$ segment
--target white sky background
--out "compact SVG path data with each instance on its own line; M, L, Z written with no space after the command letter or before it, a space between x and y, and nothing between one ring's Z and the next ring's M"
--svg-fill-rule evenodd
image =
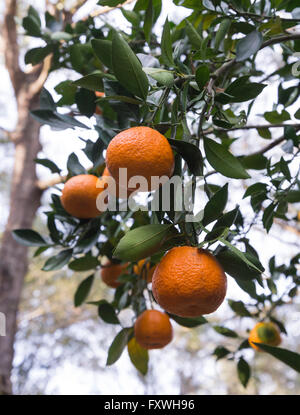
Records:
M126 394L151 393L151 386L146 386L135 376L135 372L125 352L113 368L108 368L97 373L97 369L88 371L85 367L80 368L72 361L66 360L62 367L58 368L56 374L47 386L46 393L72 394L83 393L101 393ZM41 130L41 142L44 148L39 157L52 159L60 168L65 169L68 156L72 152L76 152L83 165L89 166L90 162L80 150L84 144L78 139L78 135L84 138L97 139L97 134L90 131L76 131L72 130L54 131L44 125ZM298 242L296 234L284 232L274 225L267 239L265 233L254 229L249 234L252 244L258 251L265 266L270 257L274 255L279 263L288 259L300 250L289 243ZM174 362L179 358L177 349L171 343L164 351L151 351L152 375L156 383L155 393L178 393L179 389ZM0 109L0 126L6 129L13 129L16 122L16 105L8 74L1 60L0 73ZM103 369L106 359L106 351L113 337L111 333L114 329L101 325L97 336L92 335L87 323L75 326L76 336L91 336L90 352L99 358L99 364ZM206 390L211 389L211 393L226 393L224 386L216 381L218 366L214 359L205 357L186 365L186 370L205 380ZM278 82L269 82L267 87L257 99L247 124L265 124L265 120L257 115L271 110L277 96ZM249 199L241 200L244 190L240 185L240 181L216 177L212 182L222 184L229 180L231 200L227 208L233 208L236 203L240 203L250 222L254 214L249 206ZM252 152L269 143L258 136L255 130L238 132L235 136L244 136L235 146L236 154L242 154L246 151ZM156 30L160 31L167 15L173 22L178 22L191 13L190 9L178 8L169 0L163 0L163 12L156 25ZM280 54L267 50L258 53L257 62L259 68L268 74L280 66ZM57 99L54 88L58 83L67 79L78 79L79 75L65 69L51 74L45 86ZM119 9L102 16L114 26L123 29L129 25ZM239 289L233 279L228 277L229 284L227 298L249 301L249 296ZM225 301L217 312L207 318L211 321L220 318L220 323L231 314ZM300 315L298 311L294 320L289 322L291 336L296 339L300 334L299 319ZM6 156L0 145L1 170L12 170L12 158ZM222 338L209 329L207 343L212 347L222 343ZM96 0L92 0L76 14L78 19L95 8ZM49 170L37 165L39 178L44 179L49 178ZM3 229L7 215L7 208L2 205L0 223L0 229ZM18 344L16 361L20 360L24 349L30 345ZM199 203L194 210L198 211L205 204L202 191L198 195ZM50 191L43 196L43 205L39 211L43 211L48 203ZM277 148L268 153L278 158L285 153ZM242 318L243 325L240 329L246 330L252 322ZM29 3L40 9L42 2L36 0ZM299 107L299 102L288 109L293 114ZM273 130L273 138L280 136L282 129ZM244 182L248 185L256 181L254 173L253 178ZM174 343L183 342L182 337L175 337ZM30 47L37 46L37 39L30 42ZM85 123L93 123L92 119L83 118ZM199 355L207 356L207 347ZM283 346L289 347L289 341L285 340ZM280 46L276 45L275 51L280 52ZM235 328L229 321L227 327ZM253 352L249 350L249 356L252 357ZM129 5L128 8L132 9L134 5ZM286 286L282 281L282 289ZM32 376L40 376L37 372ZM265 387L265 393L270 393ZM293 169L297 167L295 161ZM284 245L284 241L290 245Z

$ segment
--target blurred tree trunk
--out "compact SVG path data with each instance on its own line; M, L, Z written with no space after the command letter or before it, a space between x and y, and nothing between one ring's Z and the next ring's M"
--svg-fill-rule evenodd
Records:
M39 207L42 190L38 187L34 160L41 149L39 138L40 125L30 116L30 111L38 107L40 92L47 78L51 63L51 56L47 57L42 65L35 66L28 74L22 71L19 64L19 51L15 18L17 14L17 0L5 0L5 7L3 27L3 35L5 54L5 64L9 73L17 102L18 116L16 128L9 136L15 147L14 167L12 175L9 216L3 236L0 251L0 311L6 315L6 336L0 338L0 395L12 393L12 386L10 378L14 354L14 340L17 327L16 323L18 310L24 279L28 266L28 249L18 244L12 237L12 230L19 228L31 228L37 208ZM85 0L78 0L69 11L62 9L62 17L65 23L71 23L73 16L85 2ZM45 5L52 15L57 15L57 4L45 0Z
M0 338L0 395L12 393L10 377L14 352L13 347L16 328L16 318L24 279L27 269L27 248L18 244L12 237L11 231L16 228L30 228L40 201L41 192L36 185L36 173L34 160L40 150L39 135L40 125L30 117L30 110L38 106L39 94L47 76L47 68L37 68L29 74L23 73L19 66L19 54L15 21L16 11L16 0L6 0L6 6L4 18L3 36L5 47L5 61L15 93L18 111L18 119L16 128L9 136L15 147L15 155L11 189L9 215L0 250L0 312L4 313L6 318L6 336Z

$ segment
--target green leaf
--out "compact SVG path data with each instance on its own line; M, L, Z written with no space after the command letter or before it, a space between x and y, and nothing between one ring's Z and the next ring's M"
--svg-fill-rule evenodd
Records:
M120 324L120 322L116 314L116 312L113 306L105 300L101 300L98 304L98 314L101 319L105 322L109 324Z
M111 70L113 68L112 63L112 41L108 40L98 39L93 39L91 42L94 53L99 60L107 67Z
M241 258L232 251L226 249L217 253L216 257L222 266L225 272L234 278L239 280L248 281L256 278L262 274L244 262L242 258Z
M245 361L243 357L241 357L238 362L237 366L238 376L240 381L245 388L246 388L251 375L251 370L249 364Z
M216 360L217 360L221 359L225 357L229 354L231 353L228 349L222 346L217 346L216 349L215 349L213 354L216 356Z
M96 108L96 98L94 92L84 88L80 88L77 92L75 96L75 101L80 112L82 114L88 117L89 117L93 116Z
M108 354L106 365L111 365L115 363L120 357L123 351L127 344L129 339L133 332L133 328L132 327L130 328L123 328L117 335L113 341L109 349Z
M238 41L236 49L236 62L240 62L247 59L254 54L259 50L263 42L263 37L260 31L254 30L254 31L250 33L240 40Z
M74 271L86 271L97 268L100 264L100 263L97 258L89 255L76 259L69 264L69 268L73 270Z
M164 69L158 68L143 67L144 72L161 84L170 87L173 85L174 81L174 76L172 72Z
M215 42L214 46L215 50L218 50L221 43L223 41L227 34L230 28L231 24L231 19L227 18L226 18L224 19L223 19L216 34L215 38Z
M261 349L270 354L274 357L286 364L290 367L296 371L300 373L300 354L290 351L286 349L267 345L262 343L253 343L256 344Z
M237 333L234 331L228 328L221 326L213 326L213 329L218 333L225 336L225 337L236 338L238 337Z
M67 166L68 172L72 175L76 175L85 174L86 172L85 168L81 165L77 156L75 153L71 153L68 158L67 162Z
M210 71L208 66L206 65L201 65L197 67L196 73L195 75L197 84L200 90L201 91L204 87L208 81L210 77Z
M168 139L171 146L175 149L177 153L181 155L186 162L191 173L196 176L202 176L203 172L203 160L201 152L199 148L193 144L183 140Z
M59 106L69 105L73 105L75 102L75 97L77 89L76 87L71 80L67 80L61 82L54 88L57 93L62 96L56 105Z
M149 356L148 351L138 344L134 336L128 343L128 353L131 361L136 368L142 375L146 375L148 370L148 366Z
M62 41L62 40L66 41L70 41L74 36L72 34L65 32L57 31L59 32L55 32L50 35L51 39L55 41Z
M79 86L92 91L97 91L100 89L102 82L103 77L108 75L102 72L98 71L93 73L92 73L81 78L73 82L73 85Z
M257 194L266 193L267 189L267 185L264 183L256 183L248 187L243 197L244 198L248 197L249 196L255 195Z
M70 260L71 259L73 250L72 249L68 249L62 251L56 255L48 259L45 263L42 269L44 271L51 271L60 269L67 264Z
M114 7L122 4L125 3L126 0L98 0L98 5L105 6Z
M202 222L204 226L216 220L221 215L224 210L227 203L228 197L228 184L225 184L222 188L215 193L206 205L204 209L204 216Z
M90 128L70 116L57 113L57 112L45 109L41 109L39 110L35 110L31 112L32 117L37 121L42 124L46 124L50 125L53 129L57 130L61 130L78 127L86 129Z
M151 0L148 1L148 6L146 10L143 28L145 36L145 38L149 45L151 38L151 33L154 20L154 14L153 5L153 1Z
M186 29L188 37L194 49L200 49L202 43L202 39L200 35L190 21L186 19L185 21L186 25Z
M240 160L245 169L249 169L262 170L266 168L268 160L266 157L261 154L253 154L255 155L245 156L240 158Z
M167 313L169 316L171 318L178 324L184 327L193 328L207 323L207 320L202 316L197 317L193 318L186 318L178 316L173 314Z
M147 96L149 83L147 77L145 73L142 69L140 62L130 47L120 34L115 31L113 35L112 48L112 61L114 73L116 77L123 87L135 95L145 100Z
M90 292L94 279L94 274L92 274L82 281L79 285L75 293L74 298L74 303L75 307L82 305L88 296Z
M12 234L15 240L19 243L26 246L47 246L48 244L42 237L40 234L33 230L29 229L16 229L12 231Z
M174 229L172 225L166 225L154 224L152 225L147 225L136 228L127 232L124 237L120 240L114 252L114 257L128 261L136 261L152 255L162 249L163 242L166 240L166 237L173 233Z
M140 19L139 14L133 11L124 9L125 8L121 8L121 11L123 15L133 26L138 27L139 25Z
M275 212L274 212L277 205L272 202L269 205L264 211L263 216L263 224L268 233L273 223L273 220Z
M286 197L287 202L292 203L299 203L300 201L300 191L292 190L294 191L289 191Z
M28 50L26 54L24 59L26 64L29 64L36 65L44 60L46 56L48 56L53 50L53 49L52 45L48 45L44 47L31 48L33 49Z
M238 301L228 300L228 303L231 309L238 315L242 317L251 317L251 315L247 309L242 301Z
M272 137L271 133L269 129L270 128L257 128L257 131L260 136L265 139L271 139Z
M251 99L255 99L263 90L267 85L259 83L250 83L247 76L243 76L238 78L234 81L226 88L225 93L229 96L224 103L235 102L243 102L247 101Z
M40 37L41 35L41 30L40 26L37 22L36 19L29 15L24 18L23 17L22 25L23 27L26 31L28 35L35 37Z
M56 173L60 174L61 170L62 169L59 169L57 165L52 161L48 159L34 159L35 163L38 164L43 165L45 167L49 168L52 173Z
M278 124L288 120L290 120L290 115L286 110L282 110L282 112L280 113L275 110L274 111L266 112L264 114L264 118L269 122L272 124Z
M204 140L204 145L206 156L208 161L211 165L215 169L222 174L227 177L238 179L245 179L250 178L249 174L245 170L239 160L230 153L226 148L214 141L205 137Z
M167 17L164 25L163 30L161 42L161 54L162 62L166 65L172 68L175 64L174 63L172 45L171 35L170 30L170 25Z

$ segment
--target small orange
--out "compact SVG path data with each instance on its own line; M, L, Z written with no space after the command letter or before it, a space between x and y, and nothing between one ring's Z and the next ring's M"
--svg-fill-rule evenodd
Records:
M263 343L272 346L278 346L281 342L281 338L280 331L274 323L270 322L261 322L256 324L250 332L248 340L251 347L258 351L264 351L253 343Z
M133 270L135 274L140 275L142 274L143 276L146 274L147 283L151 283L154 271L155 271L156 265L150 267L150 263L149 262L144 266L146 259L141 259L137 264L133 266Z
M135 323L134 327L134 331L136 340L143 348L148 349L157 349L162 348L172 341L173 335L173 330L168 315L164 313L157 310L147 310L140 314Z
M127 269L128 263L122 264L114 263L110 261L107 265L103 266L101 270L101 276L104 283L110 287L115 288L116 288L121 285L121 282L117 281L120 275L127 273Z
M227 278L222 268L214 256L207 251L189 246L174 247L166 253L156 268L153 275L152 282L153 295L160 306L167 311L183 317L194 317L214 312L221 304L225 298L227 287Z
M75 217L85 219L93 218L98 216L102 213L98 209L96 205L97 198L99 194L104 190L97 187L98 178L96 176L88 174L81 174L83 175L78 175L71 178L66 182L62 191L61 201L64 208L69 214Z
M127 176L128 182L132 177L141 176L145 178L147 183L147 187L141 186L141 191L153 190L159 186L151 184L151 178L155 176L159 178L163 176L171 177L174 169L174 158L171 146L166 138L157 131L151 128L143 126L129 128L119 133L111 140L107 149L106 158L106 162L109 172L116 181L119 182L119 168L127 168Z

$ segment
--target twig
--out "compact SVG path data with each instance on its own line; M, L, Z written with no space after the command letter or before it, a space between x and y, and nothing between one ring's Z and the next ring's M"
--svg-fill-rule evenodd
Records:
M206 130L203 131L204 134L210 134L216 131L217 132L226 132L240 130L260 129L264 129L269 128L267 129L274 128L282 128L290 126L291 127L300 128L300 123L294 123L292 124L273 124L253 125L249 125L237 127L233 127L228 129L218 128L210 128Z

